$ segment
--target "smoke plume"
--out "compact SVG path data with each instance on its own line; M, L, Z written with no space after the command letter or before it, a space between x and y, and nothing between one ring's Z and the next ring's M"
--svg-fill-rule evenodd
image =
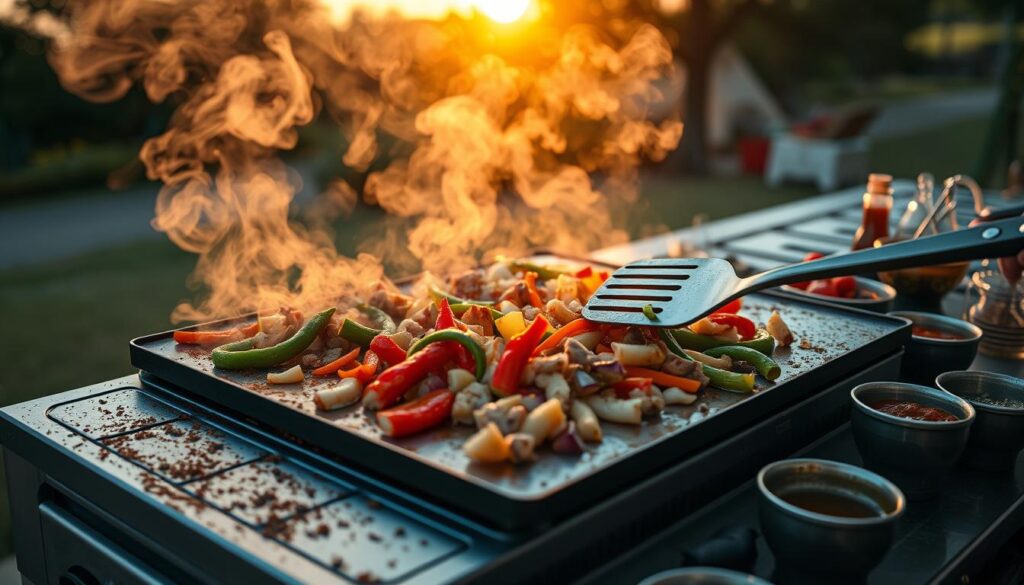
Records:
M505 31L476 15L450 15L439 20L418 20L397 14L351 10L303 0L74 0L45 26L56 31L50 60L67 90L97 103L115 101L138 84L153 102L170 102L176 107L166 132L147 141L139 154L149 178L163 182L152 224L180 247L197 255L195 300L178 306L174 320L201 320L286 305L311 310L331 299L357 293L383 276L382 263L413 263L440 274L468 267L495 253L516 254L536 245L577 253L626 239L609 210L611 201L635 197L636 168L645 159L660 160L679 143L683 125L676 119L651 122L651 107L662 99L657 83L672 72L671 48L654 26L618 20L613 33L585 25L559 25L544 19L557 5L542 5L540 19ZM372 169L360 193L341 180L331 183L314 209L350 211L359 196L394 216L356 259L338 255L326 222L298 222L291 204L301 180L278 156L298 145L298 129L318 118L334 121L347 140L342 163L360 172Z

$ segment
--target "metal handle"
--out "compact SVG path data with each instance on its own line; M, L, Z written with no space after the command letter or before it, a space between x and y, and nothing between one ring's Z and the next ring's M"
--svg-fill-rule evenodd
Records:
M758 290L784 284L867 271L879 271L924 266L992 257L1012 256L1024 249L1024 217L1015 217L991 222L972 228L904 241L841 255L836 255L808 262L785 265L745 279L743 285Z
M989 221L1018 216L1024 214L1024 202L1020 202L1004 207L998 208L994 208L990 206L985 207L978 215L979 218Z

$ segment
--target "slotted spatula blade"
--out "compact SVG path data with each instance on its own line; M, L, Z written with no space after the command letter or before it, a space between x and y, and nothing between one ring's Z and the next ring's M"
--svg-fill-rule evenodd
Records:
M676 327L696 321L707 313L706 307L716 307L730 300L729 295L740 280L729 261L713 258L689 258L685 259L648 259L634 262L617 269L591 297L584 309L583 316L591 321L629 325L647 325ZM652 321L642 310L650 304L658 320Z
M773 286L867 271L879 271L1014 255L1024 249L1024 218L1015 217L981 224L976 227L823 258L817 260L786 265L746 278L738 278L730 263L721 259L706 258L641 260L619 268L589 299L583 311L584 318L596 322L626 325L677 327L694 322L735 298ZM655 319L651 319L644 311L646 305L651 305Z

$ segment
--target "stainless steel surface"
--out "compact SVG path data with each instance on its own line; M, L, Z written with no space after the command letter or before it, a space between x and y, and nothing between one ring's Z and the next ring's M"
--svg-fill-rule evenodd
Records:
M759 577L725 569L710 567L686 567L660 572L645 579L637 585L772 585Z
M927 499L937 494L943 477L954 467L966 444L969 431L975 417L975 411L969 403L953 395L933 388L897 382L872 382L856 386L851 392L852 408L851 425L855 441L867 467L896 483L911 500ZM875 402L884 399L904 400L942 409L956 416L958 420L949 422L913 420L884 413L872 407Z
M904 318L916 325L953 333L960 335L964 339L939 339L913 335L910 342L906 345L906 352L900 378L920 384L931 385L940 373L948 371L966 369L976 357L982 334L981 329L975 325L953 317L933 313L909 311L892 311L888 315Z
M879 475L849 464L817 459L790 459L769 464L760 471L756 479L759 498L759 517L763 534L777 561L776 577L781 583L860 582L879 563L889 549L897 520L903 515L906 505L904 495L894 484ZM792 492L820 492L854 499L880 512L876 516L851 518L812 512L788 502L783 498Z
M862 277L854 277L858 296L854 298L833 297L814 293L789 285L784 285L780 288L785 292L796 295L832 303L876 312L885 313L891 310L897 293L895 289L885 283ZM875 297L861 296L866 293Z
M991 256L1014 254L1024 245L1024 236L1016 230L1024 219L1009 218L981 227L970 228L822 258L814 261L789 264L744 278L738 277L729 261L716 258L651 259L634 261L618 269L589 299L583 313L588 320L625 325L681 326L695 321L734 299L771 287L818 278L850 274L865 270L882 271L985 258ZM1001 233L989 239L982 238L982 231L993 228L1004 228ZM642 311L649 306L656 314L656 320L649 319Z
M989 372L969 371L951 371L939 375L934 382L939 388L967 400L975 408L976 417L961 461L979 469L1000 470L1011 470L1024 444L1024 380L1006 375ZM977 400L980 394L996 400L1014 400L1022 404L1019 408L1000 406Z

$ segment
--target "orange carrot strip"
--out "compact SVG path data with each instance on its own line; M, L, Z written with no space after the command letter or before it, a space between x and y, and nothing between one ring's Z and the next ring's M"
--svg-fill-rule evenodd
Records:
M697 393L701 386L699 381L669 374L660 371L642 367L634 366L626 366L625 369L628 377L649 378L661 388L666 388L675 387L686 392L693 394Z
M544 351L558 346L566 338L598 329L599 325L582 318L579 318L570 322L558 329L536 347L532 354L534 356L540 355Z
M258 322L247 325L233 328L228 330L208 331L178 330L173 333L174 341L181 344L210 345L220 345L228 342L253 336L258 332L259 328Z
M337 359L311 371L314 376L326 376L334 373L340 369L343 366L351 362L357 358L360 350L358 347L348 353L343 355Z
M536 282L538 277L537 272L525 272L523 280L526 285L529 296L530 304L538 308L543 308L543 302L536 287Z

